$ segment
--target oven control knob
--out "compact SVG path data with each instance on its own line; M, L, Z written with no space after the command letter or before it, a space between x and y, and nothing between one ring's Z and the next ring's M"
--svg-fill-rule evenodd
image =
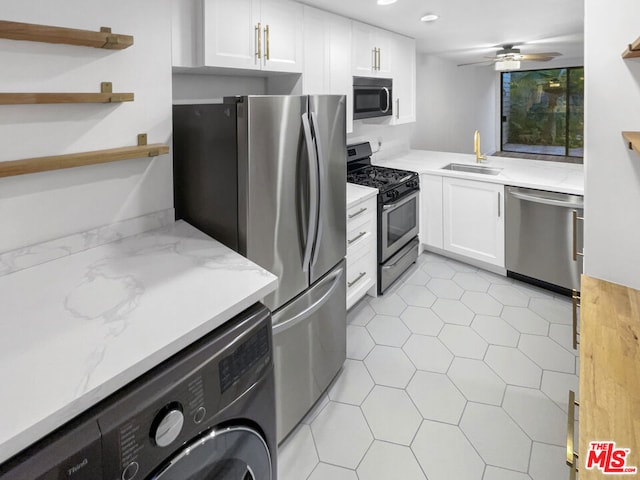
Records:
M152 425L151 436L159 447L165 447L171 444L181 433L184 422L184 415L182 411L182 406L178 403L173 403L168 405L159 412Z

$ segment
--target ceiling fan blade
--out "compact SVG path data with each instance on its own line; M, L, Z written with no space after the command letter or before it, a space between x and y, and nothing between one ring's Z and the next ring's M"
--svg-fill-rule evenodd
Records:
M489 64L493 63L493 60L486 60L485 61L473 62L460 64L456 65L459 67L464 66L476 65L485 64Z
M540 52L542 53L538 53L524 54L526 60L533 60L546 61L541 59L551 59L558 56L560 56L563 54L556 52Z

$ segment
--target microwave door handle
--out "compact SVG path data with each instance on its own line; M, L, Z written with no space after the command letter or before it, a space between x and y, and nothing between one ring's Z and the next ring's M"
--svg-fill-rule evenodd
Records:
M311 112L309 116L311 120L313 136L316 149L316 158L318 175L317 179L318 183L318 206L317 225L316 238L311 266L315 265L318 259L319 253L319 245L321 241L323 230L324 197L327 192L323 192L326 187L325 176L325 158L323 154L323 148L319 132L317 116L316 112Z
M308 272L310 264L316 232L318 209L318 176L316 152L314 148L312 133L308 114L305 113L301 116L308 156L309 180L309 198L308 227L304 256L303 259L303 271Z
M382 109L382 113L386 113L389 111L391 104L390 92L388 88L386 87L382 87L386 94L386 107L383 111Z

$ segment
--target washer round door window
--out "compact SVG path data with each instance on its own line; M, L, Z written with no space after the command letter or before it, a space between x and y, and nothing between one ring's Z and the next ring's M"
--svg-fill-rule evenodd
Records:
M188 444L165 464L159 471L151 476L149 480L271 480L271 459L267 445L261 435L255 431L246 427L231 427L225 429L209 431Z

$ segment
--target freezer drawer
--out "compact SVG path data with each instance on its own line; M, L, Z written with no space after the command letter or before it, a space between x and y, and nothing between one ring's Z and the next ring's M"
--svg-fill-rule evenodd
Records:
M278 444L283 440L303 417L328 386L340 369L346 358L346 296L345 263L343 259L334 269L302 295L273 315L273 335L276 391L277 431Z
M514 187L508 187L506 198L506 267L508 272L514 273L566 289L580 289L580 276L583 270L582 250L583 240L583 224L576 219L583 217L583 197L581 196Z

